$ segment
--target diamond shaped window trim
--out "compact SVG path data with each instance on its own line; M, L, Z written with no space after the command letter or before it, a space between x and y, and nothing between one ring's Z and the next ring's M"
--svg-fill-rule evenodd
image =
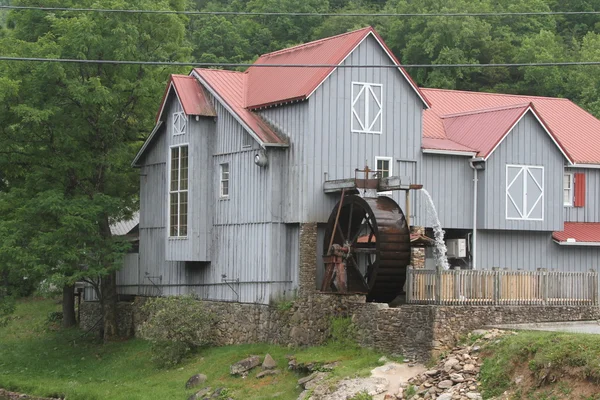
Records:
M177 135L184 134L186 133L187 121L187 117L184 112L176 112L174 113L173 114L173 135Z

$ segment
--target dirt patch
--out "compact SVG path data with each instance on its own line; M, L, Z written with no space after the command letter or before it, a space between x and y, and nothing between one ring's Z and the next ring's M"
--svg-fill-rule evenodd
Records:
M547 372L542 371L536 374L525 363L515 365L512 380L513 385L510 390L501 395L494 398L496 400L535 399L570 400L574 399L591 400L600 400L600 386L592 381L584 378L585 374L583 368L563 367Z
M54 398L38 397L26 395L25 394L8 391L0 388L0 400L55 400L59 400L58 398Z

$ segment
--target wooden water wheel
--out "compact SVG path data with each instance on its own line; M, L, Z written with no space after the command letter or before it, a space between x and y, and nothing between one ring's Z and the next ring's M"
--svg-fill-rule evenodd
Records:
M371 198L365 198L355 195L344 196L334 208L329 218L325 234L324 245L325 252L324 259L325 271L322 290L344 293L367 293L369 301L389 302L402 293L406 278L406 269L410 262L410 233L406 219L401 209L395 201L386 196Z

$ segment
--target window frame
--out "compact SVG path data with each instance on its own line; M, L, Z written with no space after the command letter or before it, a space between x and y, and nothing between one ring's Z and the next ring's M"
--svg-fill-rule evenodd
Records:
M189 231L189 211L190 209L189 204L190 198L189 193L190 181L189 177L190 167L190 148L189 143L182 143L169 146L168 161L167 188L168 197L167 202L167 223L168 230L167 232L169 239L187 239ZM186 189L181 189L181 148L187 148L187 169L188 173L186 178L187 182ZM172 194L177 194L177 235L172 235L171 210L172 201L171 200ZM186 217L186 230L185 235L181 235L181 193L187 193L187 211L185 215ZM178 174L177 181L177 189L175 190L171 189L172 179L172 165L173 149L178 149L178 165L177 170Z
M230 164L229 162L224 162L219 164L219 198L223 200L224 199L229 199L230 197L230 177L231 173ZM227 194L223 195L224 182L227 182ZM224 168L222 168L226 165L227 167L227 177L225 180L223 175L224 173Z
M252 149L253 145L254 138L247 132L244 132L244 136L242 138L242 144L241 148L244 149Z
M383 134L383 110L384 99L383 83L375 83L352 81L351 84L351 132L356 133ZM355 105L366 90L370 91L372 96L365 95L365 122L361 121L355 109ZM374 119L369 121L369 112L370 98L373 97L379 106L379 110ZM379 87L381 91L379 100L371 88L373 87ZM373 130L376 121L379 120L379 130ZM355 118L361 126L355 128ZM358 86L358 90L355 95L355 86Z
M544 183L545 177L545 167L541 165L528 165L506 164L505 169L505 216L506 220L527 221L544 221L545 205L544 206L545 192L545 187ZM527 176L524 177L523 188L523 196L522 213L515 201L509 193L509 189L516 180L520 173L529 173L529 169L537 169L541 170L541 194L536 201L531 209L527 209ZM523 215L521 218L511 217L508 216L508 204L512 200L519 213ZM541 218L530 218L529 216L538 203L541 203ZM521 172L517 173L514 179L509 183L509 176L508 172L509 168L521 168ZM533 175L529 174L536 183L537 186L540 187L539 183Z
M172 123L173 136L177 136L186 134L187 131L188 121L187 115L182 111L176 111L178 112L173 112L172 117L173 118ZM179 129L176 122L180 121L182 118L184 122L183 129Z
M563 206L566 207L574 207L574 173L570 172L565 172L563 175ZM567 177L565 176L569 176L569 181L570 185L569 189L564 186L564 177ZM570 202L568 203L564 201L565 193L566 190L569 190L569 196Z
M376 156L375 159L375 170L378 174L380 171L378 167L378 162L381 161L388 161L389 165L388 173L388 177L393 175L393 162L394 158L393 157L385 156ZM378 192L378 195L385 195L389 196L392 195L392 191L386 191L384 192Z

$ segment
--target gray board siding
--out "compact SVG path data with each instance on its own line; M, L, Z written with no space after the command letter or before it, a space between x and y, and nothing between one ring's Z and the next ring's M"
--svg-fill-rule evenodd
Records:
M298 255L297 243L299 226L282 224L282 168L286 155L285 150L270 150L269 164L265 169L254 165L254 155L259 146L255 141L248 147L247 133L219 103L215 104L218 117L214 119L188 118L188 134L172 136L170 116L179 104L172 98L168 110L166 127L148 150L141 172L140 260L137 289L132 289L128 279L118 281L120 293L136 292L143 295L167 295L194 294L202 299L267 303L274 298L290 297L297 285ZM207 258L198 260L193 253L174 247L174 243L199 243L194 233L185 239L167 239L167 158L169 146L178 143L189 143L190 188L189 197L189 232L194 232L192 225L205 228ZM226 162L230 164L229 197L225 199L220 198L220 165ZM132 271L123 269L122 276L131 275ZM169 257L178 259L168 262Z
M561 152L534 116L529 111L515 126L486 162L486 169L480 175L480 180L478 198L478 228L482 229L553 231L562 230L563 224L562 185L565 159ZM542 221L518 220L507 220L506 215L506 164L534 166L544 166L544 195L542 200L544 208Z
M445 155L423 154L422 182L423 186L430 194L437 210L442 227L449 229L473 229L473 170L470 166L468 157L462 157ZM425 202L427 201L423 194L418 193L415 205L423 217L419 222L425 226L432 226L431 217L427 214Z
M269 108L257 112L270 124L275 127L278 131L289 139L291 146L287 150L283 151L283 157L281 168L281 173L287 178L282 181L282 217L285 222L299 222L301 217L300 212L300 184L303 174L303 150L300 144L304 143L304 135L307 135L306 129L309 113L309 105L307 101ZM269 153L276 151L282 151L278 149L271 149Z
M303 135L291 139L290 151L297 152L302 168L292 180L298 179L300 188L299 205L300 222L326 222L335 204L339 199L339 195L324 195L322 187L325 179L353 178L355 169L362 168L367 164L373 169L376 156L394 157L393 173L410 170L412 183L420 180L420 171L423 103L406 80L398 70L385 68L339 68L332 73L308 100L308 124ZM381 134L365 133L352 133L351 128L352 82L383 83L383 128ZM370 35L344 60L344 65L393 64L376 41ZM404 193L394 191L393 197L404 209ZM416 166L406 164L397 160L413 160L419 162Z
M477 263L478 269L490 269L494 267L507 268L513 270L521 269L526 270L534 270L541 268L553 269L557 271L579 271L584 272L594 268L598 272L600 256L600 247L570 246L561 246L553 241L550 232L520 231L495 231L479 230L477 238Z
M585 173L586 187L585 203L584 207L564 207L564 217L565 221L574 222L600 222L600 208L599 204L600 198L600 169L565 168L565 172L572 173Z

